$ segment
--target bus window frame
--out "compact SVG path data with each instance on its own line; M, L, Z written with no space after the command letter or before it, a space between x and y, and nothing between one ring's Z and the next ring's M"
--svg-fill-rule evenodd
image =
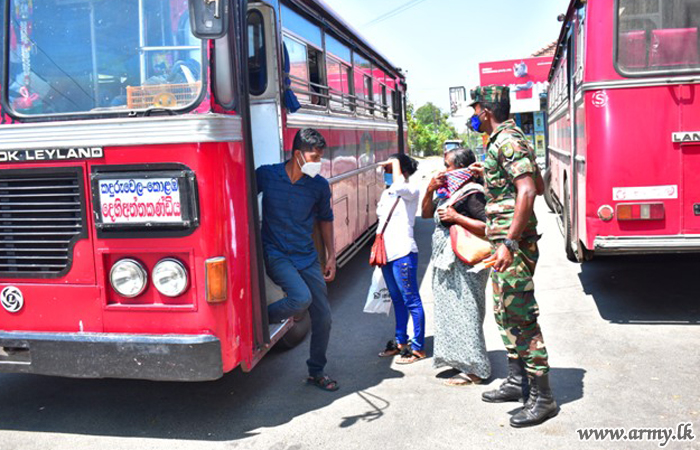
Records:
M264 85L262 86L262 90L253 92L249 77L249 94L255 97L261 97L268 91L269 85L269 68L267 67L268 45L266 38L267 31L265 21L265 17L261 11L257 9L249 9L246 13L246 32L247 34L251 25L250 20L251 16L257 16L260 35L262 42L261 51L263 63L261 69L263 71ZM246 54L246 67L250 68L250 55ZM249 52L251 43L247 41L247 52ZM248 70L248 76L250 76L250 70Z
M309 91L301 91L297 88L292 87L292 91L300 95L309 97L308 101L302 97L299 98L302 108L316 110L326 110L328 106L328 94L323 92L329 90L328 86L321 83L313 83L310 79L311 71L309 55L309 48L319 53L323 61L319 64L320 76L322 82L327 80L325 64L326 56L325 51L302 37L297 35L288 29L283 28L282 33L282 41L284 45L284 38L286 37L304 46L306 50L306 65L309 76L308 80L301 81L290 73L288 75L293 84L305 84ZM313 104L311 100L312 96L316 96L324 99L325 104ZM311 88L312 84L317 86L322 91L318 92L312 92Z
M619 63L619 42L620 20L619 8L621 0L615 0L613 10L614 17L613 38L613 65L617 73L621 76L627 78L646 78L656 76L682 76L687 75L700 74L700 63L696 68L676 69L648 70L630 72L623 69ZM700 34L700 23L697 30Z
M201 73L200 77L201 87L198 97L189 105L182 108L166 108L122 109L111 112L109 111L69 113L25 115L17 112L13 109L9 97L9 87L10 53L10 20L5 20L3 25L2 58L2 69L0 89L0 107L2 111L13 119L23 123L32 123L52 121L118 118L135 117L145 117L153 115L185 115L197 109L206 97L210 87L208 82L209 78L209 66L211 62L207 50L209 40L201 39ZM10 0L4 0L4 18L11 17Z

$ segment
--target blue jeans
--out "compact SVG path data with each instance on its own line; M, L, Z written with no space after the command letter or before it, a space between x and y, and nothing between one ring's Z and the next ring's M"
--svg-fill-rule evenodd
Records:
M330 306L328 300L326 283L323 277L318 259L311 267L300 270L296 268L289 258L275 256L271 258L265 258L265 262L267 273L271 280L283 289L287 296L268 306L268 312L270 323L279 323L295 315L300 314L308 309L312 321L311 332L310 355L307 364L310 376L316 377L324 374L324 368L327 362L326 355L332 322Z
M419 292L417 277L418 253L411 253L406 256L393 261L382 267L382 272L393 303L396 321L396 340L398 344L408 344L407 331L409 312L412 318L414 330L412 342L412 350L422 351L425 343L425 315Z

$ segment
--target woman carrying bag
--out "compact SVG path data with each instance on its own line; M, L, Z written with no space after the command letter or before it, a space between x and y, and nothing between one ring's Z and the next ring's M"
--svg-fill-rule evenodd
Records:
M379 219L378 238L372 250L372 263L381 266L383 275L393 303L396 321L395 341L389 341L385 349L378 356L385 357L401 354L398 364L409 364L425 358L425 317L417 280L418 250L413 234L413 230L421 191L417 187L409 183L409 177L416 172L418 163L405 154L393 154L384 165L385 182L388 187L383 193L377 207L377 214ZM413 337L409 343L407 332L409 313L413 323ZM382 254L382 250L386 252L385 260ZM383 240L384 247L380 249Z
M485 292L489 271L474 272L473 267L462 261L464 255L456 255L450 235L450 228L461 226L477 240L485 235L486 223L484 187L465 169L475 161L475 156L469 149L455 149L445 153L445 166L448 171L439 174L431 180L422 204L422 218L434 217L436 225L432 240L433 290L435 306L434 319L435 327L433 364L435 368L450 367L460 372L445 382L450 386L461 386L479 383L490 376L491 366L487 355L483 330L483 323L485 315Z

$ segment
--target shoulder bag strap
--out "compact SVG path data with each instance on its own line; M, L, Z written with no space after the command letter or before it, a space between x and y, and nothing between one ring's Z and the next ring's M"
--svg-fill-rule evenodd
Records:
M398 196L394 204L391 209L380 234L382 234L383 235L393 214L393 213L402 197Z

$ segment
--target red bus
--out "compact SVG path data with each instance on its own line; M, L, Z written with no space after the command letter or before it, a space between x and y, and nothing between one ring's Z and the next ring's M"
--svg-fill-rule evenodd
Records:
M548 186L547 195L549 206L561 215L567 258L580 262L596 255L700 252L700 94L700 33L700 0L602 0L589 2L576 0L568 8L550 76L549 105Z
M335 246L340 267L372 237L377 221L375 208L384 186L380 164L389 154L405 150L405 79L399 70L367 43L320 0L249 1L165 0L121 0L117 2L3 0L2 108L0 120L0 371L76 377L109 377L192 381L216 379L237 367L249 372L276 341L292 346L305 336L309 319L270 327L267 317L267 304L281 295L264 275L261 253L258 200L254 175L257 166L286 160L296 132L303 127L317 128L328 141L322 173L331 182L335 220Z

